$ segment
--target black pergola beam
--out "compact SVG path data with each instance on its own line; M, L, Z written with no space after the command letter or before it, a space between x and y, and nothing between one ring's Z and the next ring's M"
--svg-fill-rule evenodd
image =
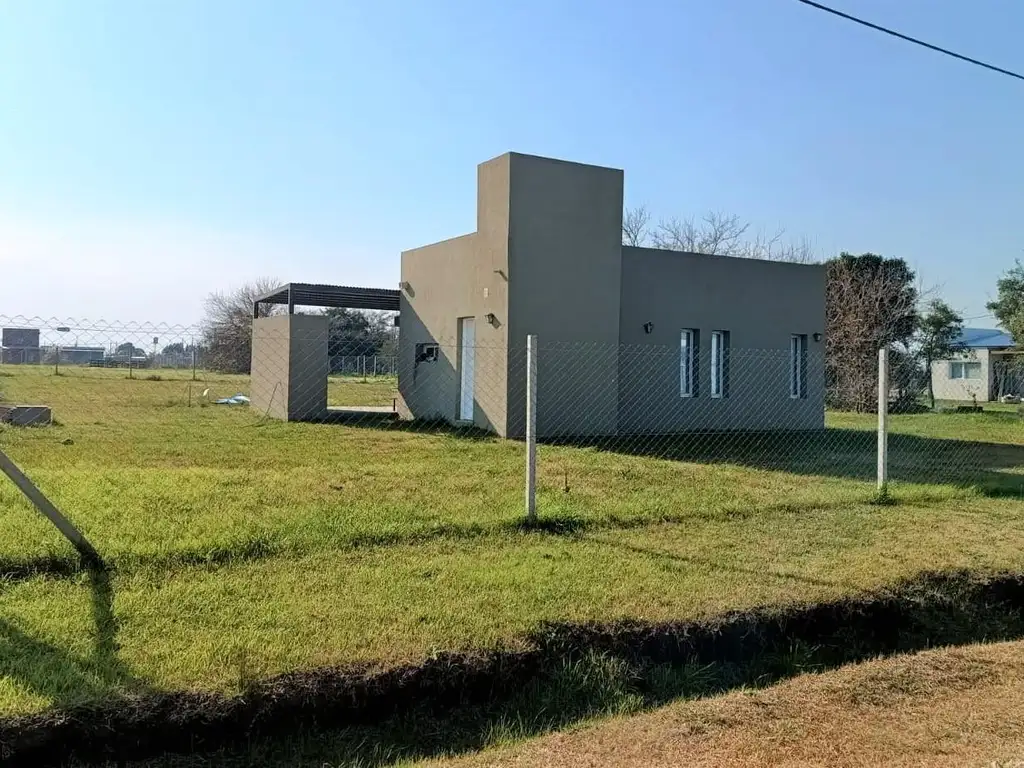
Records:
M293 314L296 306L338 307L339 308L399 311L400 303L400 294L399 290L300 283L288 283L264 294L255 299L253 307L253 318L258 317L258 308L260 304L287 305L289 314Z

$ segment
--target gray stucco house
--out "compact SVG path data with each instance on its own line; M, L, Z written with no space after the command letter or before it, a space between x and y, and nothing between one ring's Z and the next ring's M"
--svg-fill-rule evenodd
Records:
M401 257L399 375L400 407L405 416L469 423L503 436L520 437L525 431L525 343L528 334L538 335L538 435L542 437L647 434L694 430L821 429L824 425L824 267L622 246L623 171L509 152L478 166L476 232L404 252Z
M314 421L345 416L345 408L327 408L328 320L324 314L294 314L297 306L343 307L399 311L398 390L395 408L402 417L472 425L511 438L525 434L527 335L538 337L537 435L541 437L592 437L704 430L810 430L824 427L824 267L622 246L623 171L509 152L477 166L477 227L474 233L403 252L399 290L291 283L273 289L253 302L251 405L266 415L286 420ZM263 317L263 304L288 305L288 314ZM365 419L368 408L360 408L354 414Z
M932 361L932 380L935 397L942 400L986 402L996 400L1003 395L1024 395L1024 371L1020 354L1015 348L1011 336L1001 329L965 328L955 343L963 352L950 359Z

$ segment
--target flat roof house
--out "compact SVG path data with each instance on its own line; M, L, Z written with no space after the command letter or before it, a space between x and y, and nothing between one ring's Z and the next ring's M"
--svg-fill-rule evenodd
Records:
M478 166L476 232L404 252L401 256L399 370L400 407L406 416L472 424L503 436L518 437L525 433L526 338L535 334L538 340L537 433L539 437L651 434L693 430L821 429L824 425L824 267L622 246L623 171L509 152Z
M935 397L942 400L986 402L999 399L1003 395L1024 395L1024 373L1021 369L1024 361L1014 347L1012 336L999 329L975 328L964 328L956 343L963 351L954 358L932 361L932 379Z

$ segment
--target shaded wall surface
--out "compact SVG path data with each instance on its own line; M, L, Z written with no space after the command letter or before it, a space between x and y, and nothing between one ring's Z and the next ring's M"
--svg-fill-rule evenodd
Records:
M453 422L459 421L461 342L459 331L461 318L473 318L475 327L474 368L474 425L505 436L507 419L508 317L507 260L507 198L501 191L507 189L507 158L498 158L478 168L478 232L401 253L401 330L399 338L399 390L404 416ZM437 344L437 360L420 359L424 344Z
M319 421L327 416L328 338L328 318L323 315L279 315L253 319L250 397L252 408L274 418L291 421Z
M825 267L630 247L623 247L619 369L619 426L622 433L672 431L695 429L815 429L824 427L824 342L814 342L814 333L824 333ZM696 345L693 396L680 396L680 339L683 328L695 331ZM722 397L711 397L711 332L726 332L728 343L723 361L725 390ZM803 398L790 397L791 341L793 334L807 336Z

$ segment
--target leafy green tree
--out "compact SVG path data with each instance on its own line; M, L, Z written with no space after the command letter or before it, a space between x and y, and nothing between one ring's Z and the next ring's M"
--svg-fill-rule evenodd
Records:
M369 356L387 354L394 354L395 330L393 326L393 313L365 311L343 308L330 308L325 313L329 320L329 354L332 359L349 356Z
M116 346L115 350L115 354L119 355L135 357L145 356L145 351L141 348L136 346L130 342L125 342Z
M932 370L933 361L950 358L963 348L962 344L958 341L963 331L963 318L945 302L935 299L928 303L925 314L921 317L915 337L919 354L924 365L931 408L935 409L935 401Z
M987 308L993 313L1003 328L1010 333L1016 345L1024 345L1024 267L1018 259L1014 267L1008 270L997 282L997 300L987 303Z

